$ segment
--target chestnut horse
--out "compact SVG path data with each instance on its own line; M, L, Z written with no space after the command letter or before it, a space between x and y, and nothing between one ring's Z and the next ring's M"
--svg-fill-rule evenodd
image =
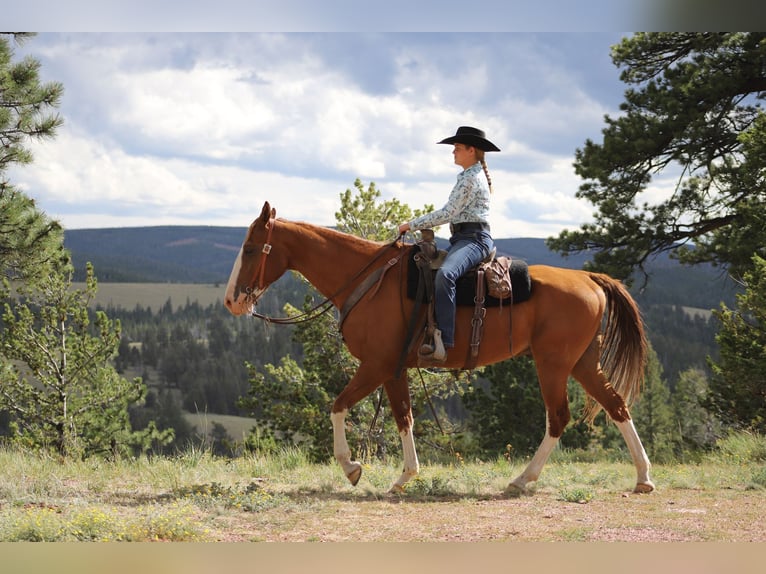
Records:
M251 224L231 272L225 295L225 305L234 315L253 314L255 305L268 287L289 269L299 272L338 309L345 312L341 333L349 350L360 362L357 372L335 400L330 413L334 439L334 455L349 481L356 486L362 471L361 463L352 459L344 424L348 410L383 384L402 440L404 470L390 489L398 492L420 469L413 437L413 421L406 369L398 369L414 304L406 295L406 255L412 247L398 241L387 244L370 241L324 227L276 218L276 211L266 202L259 217ZM538 265L529 266L533 291L529 301L488 309L484 321L484 333L475 366L499 362L519 354L531 354L535 362L546 411L546 433L533 458L521 474L510 482L505 492L512 495L528 492L527 485L537 478L570 419L567 391L567 379L571 374L587 392L590 403L585 414L591 419L602 407L621 430L638 474L634 492L650 492L655 488L648 474L651 466L627 407L637 395L643 380L647 345L638 307L620 282L602 274ZM473 308L457 307L455 346L449 353L444 368L463 369L467 357ZM349 311L343 306L366 277L376 272L380 275ZM404 361L406 367L417 367L417 344Z

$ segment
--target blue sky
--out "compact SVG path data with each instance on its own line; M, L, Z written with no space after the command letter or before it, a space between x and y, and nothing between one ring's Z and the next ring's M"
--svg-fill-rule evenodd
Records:
M594 207L573 197L581 182L572 169L574 153L588 138L600 141L604 115L618 116L625 86L610 58L610 47L627 34L616 32L480 32L476 33L382 32L255 32L240 33L145 32L44 32L16 49L17 58L29 54L41 61L43 81L61 81L66 89L60 110L65 122L54 140L34 145L35 163L12 171L11 180L37 200L39 207L69 228L194 224L247 226L267 199L282 217L332 225L340 196L358 177L366 184L374 181L385 199L395 197L413 207L444 203L460 169L452 163L451 146L435 145L461 125L479 126L502 151L487 156L494 185L492 226L495 237L546 237L589 220Z

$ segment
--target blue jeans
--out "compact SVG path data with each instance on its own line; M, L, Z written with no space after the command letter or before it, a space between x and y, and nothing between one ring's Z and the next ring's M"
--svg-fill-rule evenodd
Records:
M437 325L441 332L443 343L446 349L454 347L454 339L456 304L455 298L456 288L456 282L459 278L486 258L494 245L492 238L487 231L456 232L450 239L450 245L447 256L435 276L435 317Z

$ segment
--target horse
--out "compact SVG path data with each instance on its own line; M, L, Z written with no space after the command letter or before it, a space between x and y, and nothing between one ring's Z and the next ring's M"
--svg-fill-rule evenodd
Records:
M388 492L399 492L420 471L415 445L407 368L418 368L417 347L405 350L409 321L416 302L406 296L406 255L414 246L398 240L388 243L367 240L326 227L276 217L276 211L266 200L260 214L249 227L226 286L224 304L233 315L257 314L254 308L268 287L290 269L300 273L342 314L341 333L349 352L359 360L358 369L330 407L334 456L351 484L356 486L362 474L362 464L352 458L343 423L350 408L383 385L402 441L403 470ZM604 274L542 265L529 265L533 295L526 301L489 310L484 319L484 336L474 361L476 367L499 362L525 353L534 359L546 413L545 435L528 465L503 491L509 496L530 494L529 484L536 481L571 418L566 386L570 374L587 392L586 418L592 421L602 407L616 425L627 444L637 475L634 493L648 493L656 488L649 475L651 466L628 409L641 390L646 362L647 342L638 306L620 282ZM443 365L445 369L463 369L469 350L472 307L457 307L455 343ZM366 281L367 286L359 296L359 289ZM404 357L404 369L397 368Z

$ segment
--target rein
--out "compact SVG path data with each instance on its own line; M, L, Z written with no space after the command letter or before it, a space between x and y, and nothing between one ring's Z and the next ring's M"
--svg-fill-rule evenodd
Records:
M329 299L326 299L307 311L291 317L271 317L258 313L254 310L252 311L251 316L265 321L268 323L283 325L293 325L302 323L319 317L330 310L333 306Z
M279 318L271 317L257 313L254 306L251 315L256 318L261 319L269 323L284 325L289 325L298 324L315 319L333 308L332 299L350 287L352 283L367 271L380 259L388 248L395 246L403 234L400 234L395 240L388 244L384 245L372 260L367 263L364 267L348 280L349 281L334 293L310 309L295 316ZM258 278L258 289L263 290L263 284L266 260L272 249L271 240L273 230L276 225L276 218L271 218L269 222L269 231L267 236L267 240L262 249L263 256L259 267Z

